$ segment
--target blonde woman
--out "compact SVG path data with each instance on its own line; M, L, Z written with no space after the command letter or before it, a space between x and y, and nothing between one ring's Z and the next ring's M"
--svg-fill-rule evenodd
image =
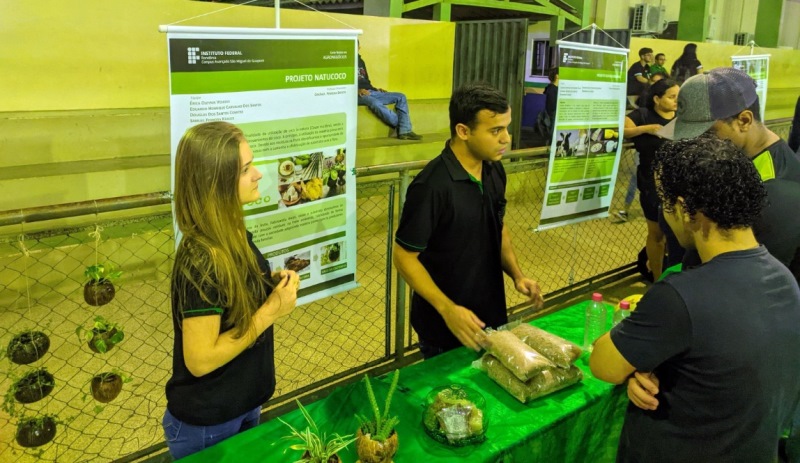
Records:
M175 460L194 453L258 424L261 405L273 395L275 385L273 334L272 325L295 308L299 276L290 270L271 274L268 264L252 240L252 235L244 226L242 206L259 198L258 182L263 175L252 165L253 154L240 129L226 122L209 122L192 127L185 133L178 146L175 164L174 214L182 237L176 253L171 285L174 338L173 373L166 386L167 408L162 423L170 452Z

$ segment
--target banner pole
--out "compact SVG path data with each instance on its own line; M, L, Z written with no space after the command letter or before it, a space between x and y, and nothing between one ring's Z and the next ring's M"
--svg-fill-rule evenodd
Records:
M595 34L597 27L597 26L594 22L591 26L591 33L590 38L590 42L593 46L595 43Z
M281 0L276 0L274 4L275 18L275 26L276 30L281 28L280 21L280 10Z

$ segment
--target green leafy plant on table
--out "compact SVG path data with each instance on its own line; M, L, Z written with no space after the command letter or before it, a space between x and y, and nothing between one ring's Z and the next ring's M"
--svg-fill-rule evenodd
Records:
M298 407L306 421L307 426L302 432L279 418L281 422L290 428L291 434L283 438L287 440L299 441L298 443L290 445L289 449L296 450L303 450L304 452L299 460L294 463L340 463L338 452L344 449L356 440L352 435L348 435L342 436L335 433L329 440L326 433L320 433L318 426L308 412L299 401L297 401Z
M364 380L373 417L369 418L363 415L357 414L356 417L360 424L357 434L356 448L361 463L391 463L394 456L398 449L398 436L395 428L399 423L399 417L389 415L392 400L399 381L399 370L395 370L393 375L384 405L383 412L379 407L370 379L366 374Z

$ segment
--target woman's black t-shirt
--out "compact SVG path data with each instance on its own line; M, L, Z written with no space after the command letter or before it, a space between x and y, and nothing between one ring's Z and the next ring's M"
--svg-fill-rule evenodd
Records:
M274 348L273 327L269 327L254 344L229 362L210 373L200 377L192 376L185 364L181 323L182 318L207 315L220 315L224 318L224 308L220 308L202 300L198 290L175 279L184 278L176 271L171 284L174 338L173 373L166 386L167 408L175 418L192 425L207 426L221 424L242 415L267 401L273 395L275 388ZM254 252L261 270L266 277L271 274L269 265L252 240L252 234L248 231L247 236L250 248ZM175 288L189 286L185 306L179 307ZM179 247L178 253L186 252L185 247ZM271 290L265 281L267 295Z
M630 139L639 153L639 165L637 169L637 186L640 191L655 191L655 184L653 179L652 168L656 152L666 140L664 138L646 133ZM631 119L636 126L655 124L664 125L668 124L672 120L661 117L656 111L650 110L644 107L640 107L626 116Z

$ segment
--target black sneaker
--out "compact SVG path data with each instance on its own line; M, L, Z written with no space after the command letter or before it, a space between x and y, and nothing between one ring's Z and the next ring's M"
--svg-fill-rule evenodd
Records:
M421 140L422 136L417 134L412 131L405 133L399 134L397 138L401 140Z

